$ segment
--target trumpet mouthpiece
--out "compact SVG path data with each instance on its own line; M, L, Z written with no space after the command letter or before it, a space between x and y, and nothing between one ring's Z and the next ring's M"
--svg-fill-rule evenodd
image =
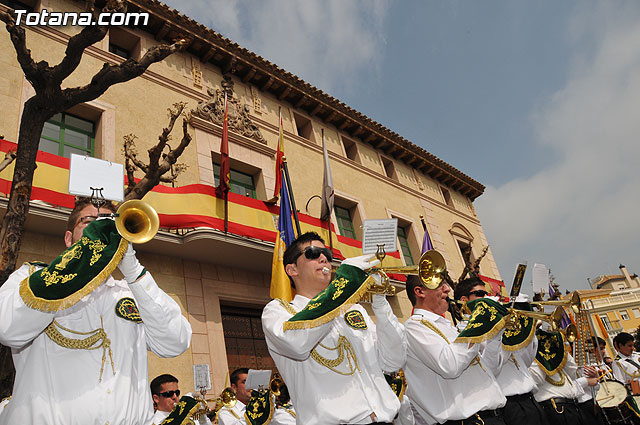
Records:
M322 269L322 273L326 275L330 274L330 269L327 267L323 267Z

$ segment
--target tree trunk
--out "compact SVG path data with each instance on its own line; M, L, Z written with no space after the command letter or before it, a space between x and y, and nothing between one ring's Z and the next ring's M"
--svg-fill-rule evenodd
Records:
M45 121L52 115L39 106L38 98L32 97L26 102L20 127L15 168L7 211L2 221L2 225L0 229L0 286L5 283L8 277L15 269L25 223L29 207L33 176L36 166L36 157L39 140ZM11 350L7 347L0 345L0 399L7 397L12 393L15 371L11 357Z

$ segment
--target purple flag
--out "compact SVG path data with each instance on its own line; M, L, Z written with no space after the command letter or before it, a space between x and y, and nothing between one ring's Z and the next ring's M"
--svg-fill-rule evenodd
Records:
M425 225L425 230L422 247L421 253L434 249L428 232Z

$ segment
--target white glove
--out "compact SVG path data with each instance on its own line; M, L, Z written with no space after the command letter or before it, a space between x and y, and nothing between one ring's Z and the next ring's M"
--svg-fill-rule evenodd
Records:
M136 281L139 276L144 272L144 268L139 262L135 255L135 251L133 248L131 243L129 243L128 248L118 266L119 270L121 271L124 276L125 280L130 284Z
M364 271L373 267L379 264L380 262L378 259L372 260L374 258L374 254L368 254L360 256L346 259L341 263L359 268Z

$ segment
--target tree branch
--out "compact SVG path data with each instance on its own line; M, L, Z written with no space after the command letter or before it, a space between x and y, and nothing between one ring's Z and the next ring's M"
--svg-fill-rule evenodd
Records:
M45 61L35 62L31 55L31 51L26 46L26 42L25 31L23 27L16 25L15 19L12 15L13 10L9 13L0 10L0 20L6 23L6 27L17 54L17 59L27 79L32 85L37 92L45 87L46 80L45 77L45 71L49 69L49 64Z
M4 170L4 169L14 161L17 155L16 151L10 150L12 151L8 151L5 155L5 159L1 162L0 163L0 171Z
M89 84L82 87L69 88L62 91L65 99L64 110L74 105L95 99L101 95L112 85L119 83L128 81L142 74L151 64L162 60L177 51L184 50L190 42L186 39L182 39L175 43L170 45L159 45L149 49L145 55L138 61L130 59L120 64L112 65L105 63L102 69L94 76Z

